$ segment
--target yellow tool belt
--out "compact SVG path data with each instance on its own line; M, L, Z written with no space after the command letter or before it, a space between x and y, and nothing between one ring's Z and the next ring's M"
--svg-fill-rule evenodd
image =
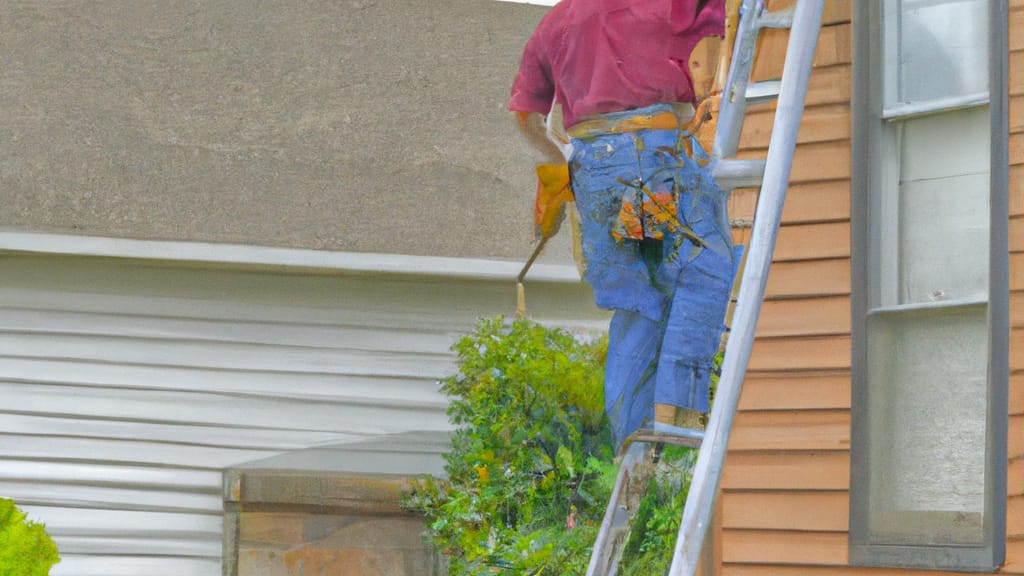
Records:
M686 129L691 125L694 117L694 110L691 104L684 103L676 103L671 105L674 110L648 114L640 113L636 114L618 113L607 115L590 117L581 121L566 130L568 135L573 138L583 139L600 135L642 131L643 130L673 130L681 128Z

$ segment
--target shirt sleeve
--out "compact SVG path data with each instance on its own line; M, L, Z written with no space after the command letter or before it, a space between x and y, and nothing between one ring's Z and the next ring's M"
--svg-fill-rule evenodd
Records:
M531 37L525 46L518 73L514 79L508 104L510 110L520 112L534 112L545 114L550 112L555 91L550 64L543 46L545 38L542 28L538 28Z
M673 0L670 12L670 20L672 32L676 34L683 34L699 39L712 35L724 35L725 29L725 0Z

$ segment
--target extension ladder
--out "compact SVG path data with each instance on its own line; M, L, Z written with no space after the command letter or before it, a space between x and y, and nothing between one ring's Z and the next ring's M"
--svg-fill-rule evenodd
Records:
M624 545L636 492L646 486L645 458L650 443L671 443L700 448L673 553L669 576L694 576L718 490L731 429L753 343L785 197L818 36L824 0L797 0L795 7L775 12L765 11L764 0L743 0L727 79L722 94L712 154L716 161L712 173L723 192L730 193L734 188L760 186L753 228L713 408L705 431L685 429L659 423L634 435L627 449L592 555L586 576L615 576ZM765 160L735 160L747 105L778 99L768 153ZM759 33L764 28L787 28L791 29L781 81L749 82Z

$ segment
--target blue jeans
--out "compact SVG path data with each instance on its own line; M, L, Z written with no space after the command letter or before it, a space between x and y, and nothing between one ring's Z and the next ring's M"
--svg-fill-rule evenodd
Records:
M654 402L705 412L709 410L708 392L713 358L719 347L736 264L727 215L726 198L712 178L707 156L693 136L681 130L643 130L634 132L595 135L574 139L570 165L573 190L580 215L586 281L592 286L598 307L615 310L611 323L605 379L605 403L617 445L652 417ZM640 189L653 193L670 191L675 199L678 230L666 232L661 239L617 240L610 232L616 227L625 194L637 194ZM629 117L637 111L605 115Z

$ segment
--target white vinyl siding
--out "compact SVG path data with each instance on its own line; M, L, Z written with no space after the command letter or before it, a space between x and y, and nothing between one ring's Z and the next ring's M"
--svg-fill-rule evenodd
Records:
M225 468L295 450L412 430L447 430L449 426L437 381L453 368L449 346L480 317L511 312L515 304L514 283L440 278L253 271L113 259L0 254L0 485L0 496L11 497L54 535L64 560L53 569L54 576L181 575L213 576L220 573L222 511L221 472ZM603 320L579 285L565 284L528 291L534 313L558 324L600 326Z

